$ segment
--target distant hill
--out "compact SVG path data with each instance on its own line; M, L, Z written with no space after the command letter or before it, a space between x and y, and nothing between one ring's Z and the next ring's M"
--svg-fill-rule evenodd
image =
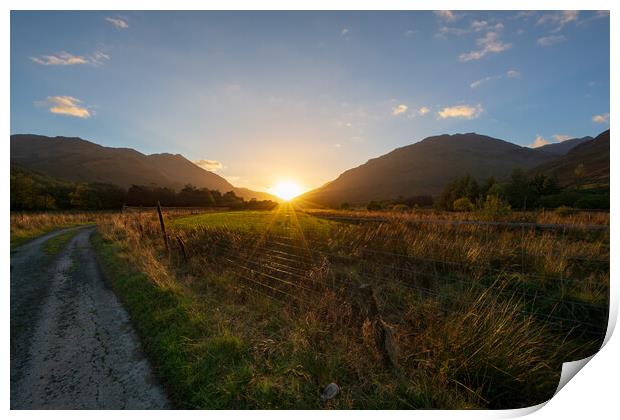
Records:
M596 188L605 187L609 187L610 169L610 129L599 135L595 138L580 144L570 150L567 154L553 159L543 164L532 169L531 173L542 173L556 177L562 186L573 186L579 183L585 186ZM580 179L576 176L575 171L579 165L583 165L583 170Z
M245 188L237 188L220 176L199 167L181 155L165 153L161 154L145 155L133 149L105 147L76 137L53 137L25 134L11 135L11 163L57 178L78 182L96 182L112 184L127 188L133 184L140 185L155 185L181 190L187 183L197 187L218 190L223 193L233 191L239 196L247 200L252 198L276 200L276 198L268 193L252 191Z
M554 143L539 147L537 150L544 151L552 154L559 155L563 155L569 152L573 148L582 143L594 139L590 136L585 136L587 137L569 139L558 143Z
M308 205L337 206L344 202L356 204L376 200L394 199L399 196L408 197L419 195L438 195L448 183L458 176L469 174L480 181L492 175L498 179L507 177L514 167L529 169L552 159L557 155L540 150L523 147L498 139L474 133L433 136L414 144L399 148L383 156L373 159L358 167L346 171L334 180L301 196L299 201Z

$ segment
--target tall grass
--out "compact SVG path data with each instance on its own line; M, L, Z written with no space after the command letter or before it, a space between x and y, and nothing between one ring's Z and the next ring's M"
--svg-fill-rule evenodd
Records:
M18 246L30 240L53 230L80 225L92 223L93 224L102 218L107 217L108 213L100 212L38 212L28 213L12 212L10 216L10 225L11 247Z
M596 352L602 338L601 332L584 325L549 322L549 314L567 319L580 317L604 329L606 311L598 309L608 300L608 234L490 228L486 226L408 225L401 214L390 215L391 223L319 222L287 213L251 215L251 229L239 229L244 214L203 216L173 224L174 213L166 216L171 249L166 252L155 212L111 216L98 227L108 246L114 246L112 265L123 262L128 270L143 274L129 290L116 284L120 296L133 302L132 316L149 344L148 348L180 407L215 408L513 408L537 404L551 397L558 383L561 363ZM396 367L386 365L373 331L378 324L386 326L398 351ZM323 405L318 399L323 386L336 381L342 388L341 395ZM608 216L574 215L562 222L576 224L608 223ZM522 215L523 219L551 222L557 215ZM365 283L373 286L373 303L359 291ZM178 314L167 325L158 321L161 312ZM140 293L141 299L131 298L138 288L150 288L158 293ZM373 318L371 306L376 306L381 320ZM181 242L186 250L185 257L180 250Z

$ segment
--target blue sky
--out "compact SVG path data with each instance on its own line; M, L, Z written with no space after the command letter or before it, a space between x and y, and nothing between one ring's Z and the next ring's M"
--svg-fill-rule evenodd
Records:
M78 136L106 146L131 147L145 153L178 152L229 179L235 185L264 190L282 180L293 180L306 189L321 185L351 167L431 135L462 132L480 132L525 146L596 134L609 127L609 17L607 13L558 11L532 12L158 12L57 12L11 12L11 133Z

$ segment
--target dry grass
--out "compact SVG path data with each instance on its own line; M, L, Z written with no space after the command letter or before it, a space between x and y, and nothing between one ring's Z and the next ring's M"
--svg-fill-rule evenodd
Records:
M18 246L30 240L53 230L85 224L93 224L100 220L109 216L109 213L99 212L56 212L22 213L12 212L10 218L10 223L11 247Z
M602 336L599 330L566 321L551 323L539 314L586 319L596 325L605 322L608 294L609 272L609 235L578 230L567 232L509 229L485 226L409 225L402 218L432 218L426 214L389 215L391 223L331 223L328 227L294 222L290 214L276 230L273 215L267 212L263 228L247 232L237 229L186 224L179 228L170 223L175 214L167 214L170 251L166 253L155 213L117 214L99 225L103 238L118 245L122 259L140 271L156 289L173 291L184 302L182 311L194 326L178 340L155 340L150 353L162 365L171 357L178 357L185 375L164 374L180 405L187 407L270 408L514 408L538 403L548 399L556 388L561 362L596 352ZM387 326L398 352L397 368L386 366L376 329L380 322ZM562 217L562 224L609 224L608 214ZM323 387L333 380L343 388L340 396L324 405L317 399ZM374 320L369 301L360 294L360 284L372 284L381 322ZM519 215L523 221L559 222L557 214ZM140 309L147 314L158 310L156 306ZM147 334L161 335L154 326ZM584 309L574 302L594 305ZM187 261L180 250L183 243Z

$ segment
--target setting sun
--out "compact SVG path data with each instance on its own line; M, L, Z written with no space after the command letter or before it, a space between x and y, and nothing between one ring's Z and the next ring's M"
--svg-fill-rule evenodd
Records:
M297 183L290 181L281 181L277 183L277 184L270 188L270 192L283 200L288 201L302 193L302 189Z

